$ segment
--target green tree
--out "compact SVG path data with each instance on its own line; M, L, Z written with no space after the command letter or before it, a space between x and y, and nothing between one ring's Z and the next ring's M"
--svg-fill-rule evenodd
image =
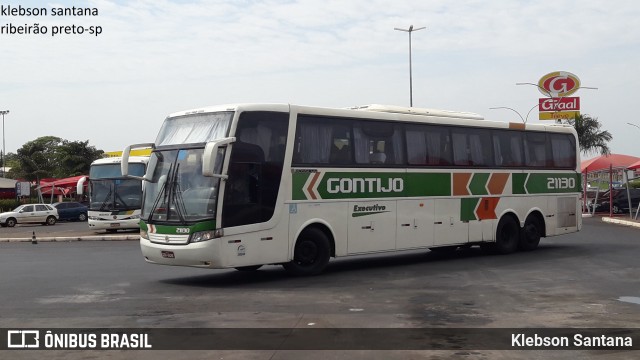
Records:
M57 178L62 178L86 174L89 174L90 164L95 160L101 158L104 152L102 150L98 150L93 146L88 145L89 141L71 141L63 140L61 144L57 147L56 156L58 168L54 174Z
M25 143L21 148L17 150L17 158L18 162L16 167L11 169L10 174L11 178L22 178L28 181L38 181L42 178L53 177L56 169L56 149L63 142L61 138L53 136L44 136Z
M569 124L575 127L577 134L581 151L585 154L588 154L598 152L603 155L609 154L610 150L607 143L612 140L612 136L607 130L601 130L602 124L595 118L588 115L578 115L573 119L568 120Z
M13 165L9 173L9 177L26 179L28 181L38 181L43 178L63 178L85 174L88 174L91 162L101 157L103 153L103 150L98 150L93 146L89 146L88 141L69 141L53 136L45 136L26 143L20 148L14 156L10 157L12 154L7 155L7 163Z

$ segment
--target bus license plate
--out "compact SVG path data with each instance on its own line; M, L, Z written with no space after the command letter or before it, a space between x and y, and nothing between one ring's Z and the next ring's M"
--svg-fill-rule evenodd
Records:
M161 251L161 254L163 258L171 258L171 259L175 258L174 252L172 251Z

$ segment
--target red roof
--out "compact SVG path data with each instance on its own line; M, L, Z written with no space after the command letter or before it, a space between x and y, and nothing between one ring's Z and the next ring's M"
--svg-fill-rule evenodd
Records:
M640 161L636 162L628 166L627 168L631 170L635 170L640 168Z
M41 181L40 184L41 194L51 194L51 190L53 186L54 191L54 195L66 195L70 193L75 193L77 184L79 180L86 176L84 175L60 179L56 179L55 181L47 182Z
M581 166L581 172L595 172L609 169L610 165L614 168L620 169L621 168L627 168L631 165L637 162L640 162L640 158L633 156L618 154L610 154L607 156L603 155L592 159L582 161Z

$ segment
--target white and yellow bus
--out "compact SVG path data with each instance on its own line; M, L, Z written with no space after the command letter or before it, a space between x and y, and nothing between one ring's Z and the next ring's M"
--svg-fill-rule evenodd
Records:
M579 152L575 130L571 126L492 122L470 113L373 105L350 109L335 109L277 104L247 104L210 107L175 113L166 118L154 143L131 145L123 151L122 174L131 174L128 156L130 149L153 148L148 169L142 180L146 181L141 216L141 249L146 261L157 264L247 270L254 270L265 264L280 264L295 275L320 274L332 257L418 249L449 251L478 244L486 250L503 254L536 249L541 238L574 232L581 229Z
M121 157L109 157L96 160L90 165L88 192L89 190L88 227L93 230L104 230L108 232L114 232L118 230L139 229L140 215L142 200L142 180L121 176ZM128 157L130 174L140 176L144 175L149 157L145 156Z

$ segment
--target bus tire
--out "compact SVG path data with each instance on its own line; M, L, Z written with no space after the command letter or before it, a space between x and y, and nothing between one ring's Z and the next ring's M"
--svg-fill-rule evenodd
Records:
M235 267L236 270L246 272L250 272L255 271L262 267L262 265L253 265L251 266L245 266Z
M305 276L316 275L322 272L329 262L331 251L329 239L320 229L314 228L310 228L303 231L298 238L295 246L293 260L282 265L291 274L297 276Z
M529 251L533 250L537 248L541 239L543 230L542 226L540 223L539 219L534 216L529 216L525 222L520 239L518 248L523 251Z
M511 216L508 215L501 218L496 229L496 234L495 251L499 254L507 254L515 252L518 248L520 240L520 228L515 219Z

